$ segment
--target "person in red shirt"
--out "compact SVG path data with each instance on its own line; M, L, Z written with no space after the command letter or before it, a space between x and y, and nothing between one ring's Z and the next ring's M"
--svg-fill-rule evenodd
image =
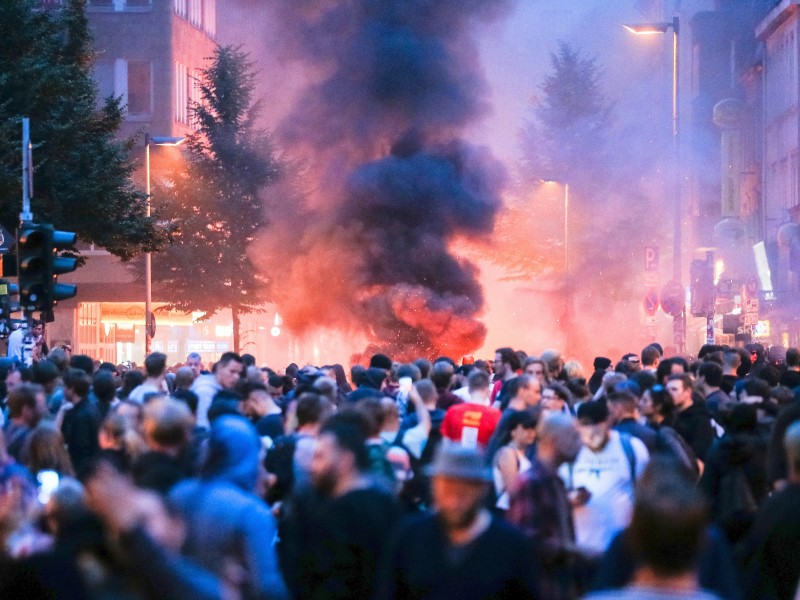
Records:
M464 447L475 449L479 447L485 448L498 424L501 415L500 411L490 406L490 393L491 383L487 373L475 369L469 376L468 385L470 401L450 407L444 418L441 429L443 437L460 444Z
M511 379L517 376L522 367L518 354L511 347L503 347L496 350L494 363L494 371L496 376L496 380L491 391L490 405L494 403L498 398L504 384Z

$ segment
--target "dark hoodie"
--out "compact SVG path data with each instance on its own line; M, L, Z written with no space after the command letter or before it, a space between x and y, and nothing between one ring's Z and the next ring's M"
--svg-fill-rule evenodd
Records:
M731 542L735 543L742 539L752 523L754 514L740 514L723 522L719 522L724 506L730 506L732 499L721 498L726 491L723 484L723 478L735 470L740 470L756 504L760 506L768 496L769 488L766 466L767 446L765 440L756 434L756 422L755 407L739 405L737 413L752 409L751 423L740 427L733 422L729 431L721 438L715 441L708 453L703 474L699 484L709 501L710 514L716 516L717 520L726 532Z
M346 400L353 403L366 398L375 397L382 398L381 388L386 377L386 371L382 369L371 367L362 374L357 389L351 392L346 396Z
M245 575L244 592L246 596L277 598L286 598L288 594L279 570L274 544L276 533L276 523L267 505L253 493L258 478L260 441L254 428L242 417L222 416L213 423L208 443L208 454L199 478L183 482L175 487L170 494L170 500L183 516L187 526L187 534L182 553L222 578L232 563L242 569Z
M712 423L712 415L702 400L695 400L693 404L678 414L673 427L685 440L699 459L704 462L707 460L707 454L717 436Z

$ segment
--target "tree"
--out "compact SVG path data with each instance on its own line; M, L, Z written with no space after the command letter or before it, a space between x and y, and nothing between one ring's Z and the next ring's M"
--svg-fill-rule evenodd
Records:
M533 120L528 122L521 132L523 181L550 180L568 181L573 186L608 178L602 171L607 164L608 138L612 125L611 118L613 107L601 91L601 73L595 58L585 56L565 42L559 42L558 52L551 54L552 71L541 85L542 97L533 110Z
M31 138L34 144L35 185L32 209L37 220L55 224L58 228L76 231L82 241L97 244L126 260L144 250L157 250L167 242L169 232L157 224L158 215L146 217L146 196L134 186L130 177L134 169L129 153L135 140L118 141L114 137L124 116L119 99L109 98L100 105L90 71L93 58L83 0L67 0L62 8L53 10L36 10L34 0L4 0L0 5L0 199L0 222L11 231L16 227L21 206L21 117L31 117Z
M197 81L201 94L201 101L190 106L198 130L186 140L184 160L156 190L163 195L165 215L179 225L172 244L152 259L154 276L171 309L202 312L205 319L224 309L232 310L234 348L238 350L240 341L240 315L258 311L265 300L268 281L248 257L247 250L259 231L268 225L262 194L263 190L278 179L282 168L267 131L255 126L260 104L252 101L255 74L246 54L238 48L228 46L216 48L210 67L201 71Z
M637 321L642 290L639 274L644 245L660 242L659 214L640 183L646 168L640 149L631 144L631 135L617 121L613 103L603 94L603 73L595 58L586 56L563 41L551 56L551 69L540 86L541 93L531 108L531 118L520 131L521 155L517 190L506 204L495 233L497 247L491 255L513 279L535 282L537 289L550 291L567 351L577 355L596 351L597 345L613 341L638 344L637 329L629 324ZM569 185L569 211L565 211L565 184ZM612 315L627 325L616 328L617 322Z
M566 268L564 226L564 184L568 183L571 189L570 212L571 255L579 256L576 245L580 237L576 228L587 225L587 219L576 219L576 215L588 214L594 199L601 197L610 186L611 177L607 150L613 125L613 106L601 91L601 71L594 58L586 57L566 43L560 41L557 52L551 54L551 71L540 84L541 95L535 99L531 109L531 117L520 130L521 159L515 190L498 216L494 234L497 244L491 255L493 260L505 268L510 279L528 280L533 276L559 275ZM572 263L572 272L580 268L580 263Z

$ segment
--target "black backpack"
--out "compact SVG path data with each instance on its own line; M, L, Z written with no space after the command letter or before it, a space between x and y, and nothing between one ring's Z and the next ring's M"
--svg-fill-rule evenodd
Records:
M294 483L294 457L298 436L293 434L276 437L264 460L264 466L268 473L275 475L277 481L268 489L266 500L270 504L283 500L291 493Z
M753 516L757 512L758 506L747 478L741 466L731 466L719 480L719 497L717 511L717 517L720 523L725 524Z
M432 426L420 457L416 458L412 452L404 445L403 438L405 431L401 430L392 445L399 447L405 450L409 457L411 470L411 478L403 483L400 493L400 498L405 507L412 512L426 510L433 502L430 479L425 472L426 467L432 463L436 451L442 440L441 427Z

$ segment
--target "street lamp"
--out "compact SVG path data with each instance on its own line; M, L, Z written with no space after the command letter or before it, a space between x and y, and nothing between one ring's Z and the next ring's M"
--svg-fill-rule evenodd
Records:
M564 245L564 262L565 294L566 314L564 326L566 345L569 346L569 319L571 308L570 281L569 242L569 183L555 180L539 180L545 184L556 184L563 185L564 191L563 199L564 213L563 233Z
M679 22L679 17L675 16L671 22L654 22L623 26L636 35L664 34L671 29L673 33L672 106L673 170L673 282L683 289L681 284L682 274L681 256L682 252L682 232L681 221L682 217L680 185L680 155L679 132L678 91L679 67L678 38L680 29ZM674 342L679 353L684 351L685 325L685 305L679 315L674 317Z
M563 201L564 209L564 230L563 234L564 244L564 258L565 272L569 275L569 223L568 219L569 213L569 183L555 180L542 180L542 183L549 184L558 184L563 185L564 191Z
M149 219L151 215L151 176L150 153L151 145L162 146L177 146L181 144L185 141L185 137L152 136L148 133L145 133L145 159L146 181L146 215ZM145 357L151 353L152 340L151 315L152 293L152 273L151 252L146 252L145 258Z

